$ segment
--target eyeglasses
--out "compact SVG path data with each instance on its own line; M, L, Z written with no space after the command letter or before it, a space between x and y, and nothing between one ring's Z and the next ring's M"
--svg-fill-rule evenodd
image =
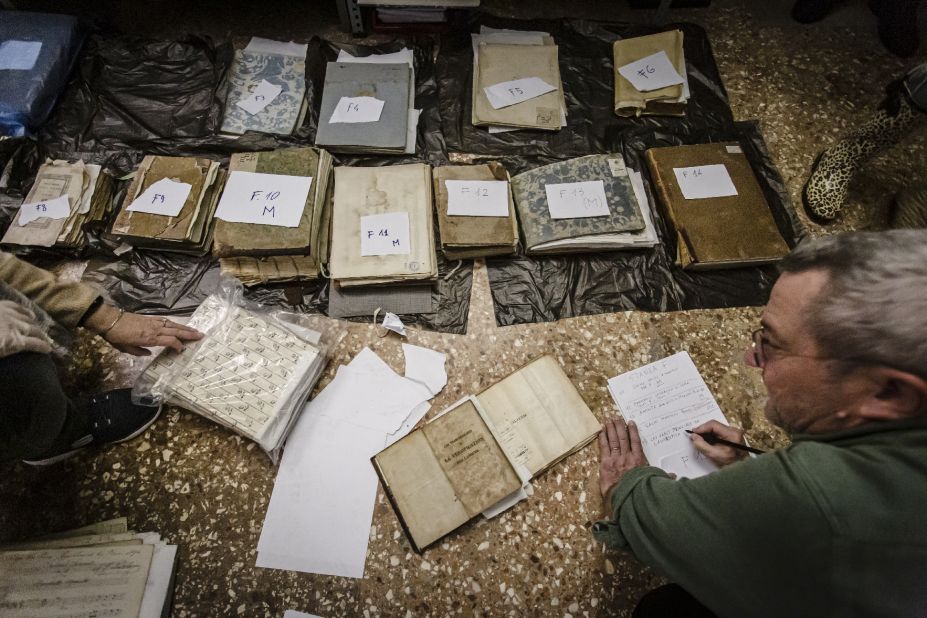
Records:
M768 347L772 347L776 348L776 356L787 357L796 357L820 360L837 360L833 357L819 356L795 354L786 352L769 343L764 337L765 327L762 326L751 333L752 342L751 347L754 357L754 362L758 368L764 369L770 357Z

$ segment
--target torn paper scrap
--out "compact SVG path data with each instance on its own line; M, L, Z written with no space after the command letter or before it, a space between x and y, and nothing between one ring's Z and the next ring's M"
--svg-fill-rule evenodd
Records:
M397 315L389 312L384 315L382 326L387 329L397 333L402 336L406 336L405 326Z
M403 343L402 348L405 359L405 377L424 384L434 396L447 384L448 377L445 369L446 355L429 349L409 344Z

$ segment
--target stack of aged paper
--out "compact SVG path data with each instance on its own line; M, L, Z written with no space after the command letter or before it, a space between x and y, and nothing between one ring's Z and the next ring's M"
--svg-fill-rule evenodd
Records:
M228 77L228 93L221 131L228 134L239 135L249 131L289 135L301 125L307 109L305 77L305 63L307 44L285 43L257 37L253 37L244 49L237 50Z
M525 498L523 486L542 472L590 442L599 433L599 423L553 356L542 356L478 395L465 398L375 456L372 460L384 488L414 547L421 550L481 513L491 516Z
M637 191L620 153L588 156L543 166L513 177L512 187L527 253L540 255L592 251L610 251L654 246L658 241L640 179Z
M437 264L433 228L431 167L425 163L381 167L336 167L330 264L331 277L342 286L368 285L436 280Z
M463 259L486 256L507 255L514 253L518 243L518 231L513 202L508 184L509 178L503 166L496 162L485 165L459 166L446 166L433 169L434 191L442 251L449 260ZM465 191L469 196L482 191L483 202L493 198L480 183L486 181L493 183L505 183L504 196L499 200L505 204L504 214L500 216L488 216L484 213L477 214L450 214L449 209L449 191ZM468 186L454 181L477 181Z
M55 247L70 250L80 250L86 242L85 225L91 222L103 221L110 208L113 194L113 181L109 174L101 172L100 166L79 161L72 163L61 160L49 160L39 168L34 184L3 238L1 243L30 246ZM56 204L48 205L49 201L64 197Z
M472 123L476 126L487 126L493 132L520 129L560 130L566 123L566 108L558 61L558 49L552 37L542 32L499 30L483 27L480 34L472 34L474 60L471 109ZM503 88L515 97L516 103L494 101L485 89L507 86L512 88ZM543 82L550 90L533 97L528 84L521 80L530 80L535 84ZM532 97L520 100L524 96Z
M410 111L413 107L411 96L414 87L413 70L408 61L397 58L396 63L375 63L353 60L328 63L324 82L316 144L336 152L349 152L394 154L406 152L409 139Z
M689 95L689 89L683 47L683 33L679 30L672 30L656 34L615 41L613 45L615 75L615 95L614 99L615 113L620 116L661 115L684 116ZM681 83L664 86L656 89L644 91L640 90L619 72L621 68L644 59L654 59L654 55L662 52L681 78ZM645 72L656 69L656 63L644 63L639 69Z
M58 618L62 616L107 616L115 618L159 618L170 615L177 546L165 544L158 533L136 533L129 530L124 517L38 538L28 542L0 548L0 615L21 618Z
M761 265L774 262L788 254L789 248L782 236L751 166L739 144L730 142L649 149L645 155L657 197L676 232L677 264L691 270Z
M232 222L216 219L213 253L220 259L223 272L237 277L246 285L314 280L318 278L321 264L327 259L332 195L332 159L328 151L312 148L290 148L276 151L234 154L230 159L229 174L244 172L309 177L313 180L297 227L254 223Z
M113 237L132 246L156 248L165 251L173 251L201 255L208 252L212 243L214 226L213 217L225 176L218 163L207 159L187 157L172 157L147 155L137 169L118 213L109 231ZM173 203L178 207L174 215L168 208Z

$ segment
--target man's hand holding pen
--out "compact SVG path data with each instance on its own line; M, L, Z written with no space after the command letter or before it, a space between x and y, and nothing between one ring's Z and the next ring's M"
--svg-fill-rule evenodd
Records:
M745 450L722 444L714 440L709 441L702 436L710 434L729 442L746 446L743 430L722 424L714 419L692 429L688 434L695 448L718 466L723 467L746 458L749 453Z

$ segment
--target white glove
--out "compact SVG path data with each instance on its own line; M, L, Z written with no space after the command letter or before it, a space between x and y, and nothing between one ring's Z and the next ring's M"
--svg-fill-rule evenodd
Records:
M35 323L35 316L33 312L13 301L0 301L0 358L26 351L42 353L51 353L51 348L48 337Z

